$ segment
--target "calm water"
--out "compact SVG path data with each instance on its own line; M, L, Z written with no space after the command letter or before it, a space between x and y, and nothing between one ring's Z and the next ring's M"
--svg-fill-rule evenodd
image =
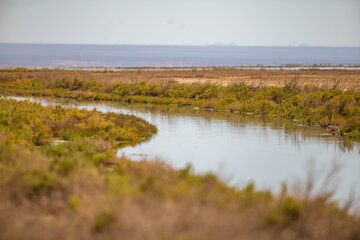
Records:
M248 47L226 46L164 46L120 45L72 45L50 44L10 44L0 43L0 67L105 67L109 68L116 67L142 67L146 66L155 67L170 67L175 66L179 67L206 66L226 66L255 65L259 64L277 66L283 64L302 64L306 65L317 64L331 64L335 65L342 64L347 65L351 64L356 65L360 64L360 47Z
M233 184L244 184L252 180L260 187L274 190L278 190L281 182L305 178L309 162L315 162L318 169L317 177L321 177L335 160L342 165L336 184L341 188L336 196L345 197L352 188L360 195L360 143L348 141L339 137L328 135L326 130L316 127L303 126L287 120L263 118L254 116L246 116L234 113L203 111L190 108L182 108L174 106L157 106L145 104L127 104L111 102L93 102L64 99L34 98L15 97L19 100L28 99L45 104L60 104L64 106L91 109L95 108L104 112L117 112L139 116L156 125L159 131L152 139L139 145L118 150L118 156L124 154L135 160L145 157L149 159L159 158L176 168L185 167L190 162L196 172L202 173L210 171L216 173Z

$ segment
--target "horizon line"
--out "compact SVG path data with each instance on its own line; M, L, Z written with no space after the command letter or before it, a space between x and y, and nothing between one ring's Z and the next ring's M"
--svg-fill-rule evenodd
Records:
M186 44L182 45L176 44L140 44L118 43L51 43L29 42L0 42L0 44L26 45L88 45L111 46L148 46L171 47L280 47L307 48L311 48L315 47L320 48L360 48L360 44L359 46L344 46L322 45L309 45L305 44L293 45L247 45L225 44L227 43L221 44L205 44L201 45L193 44Z

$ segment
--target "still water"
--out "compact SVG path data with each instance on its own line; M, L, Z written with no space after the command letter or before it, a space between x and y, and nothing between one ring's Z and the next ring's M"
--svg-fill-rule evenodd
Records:
M135 45L108 45L54 44L22 44L0 43L0 67L27 67L34 68L39 67L58 68L76 67L96 68L137 67L179 67L222 66L254 66L260 64L268 66L277 66L290 63L295 64L310 65L314 64L349 65L360 65L360 47L268 47L214 46L187 46Z
M134 147L128 147L118 150L117 155L124 154L134 160L149 159L159 159L176 168L181 168L191 163L196 173L214 172L231 184L243 185L253 180L258 187L277 191L283 181L291 182L297 179L305 179L310 165L316 168L316 177L321 178L335 162L341 165L341 169L336 179L335 183L338 187L337 197L345 198L352 189L358 196L360 192L360 142L349 141L340 137L329 135L327 131L319 127L304 126L284 119L262 118L258 116L236 114L238 113L205 111L191 108L172 106L159 106L147 104L128 104L112 102L79 101L67 99L14 97L20 100L28 99L46 105L53 104L59 104L64 106L91 109L95 108L103 112L113 112L136 115L156 125L159 132L151 139Z

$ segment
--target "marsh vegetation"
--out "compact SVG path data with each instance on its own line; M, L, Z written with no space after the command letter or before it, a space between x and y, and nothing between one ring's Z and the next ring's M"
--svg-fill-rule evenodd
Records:
M349 138L360 138L360 94L359 89L360 83L358 71L333 70L329 71L274 71L238 70L224 69L174 73L169 71L154 72L138 71L122 72L118 73L108 72L67 71L57 70L32 70L17 69L13 70L2 70L0 88L1 94L11 94L62 97L81 99L122 101L129 102L140 102L158 104L174 104L184 106L197 106L204 109L226 110L244 113L254 113L262 115L270 115L297 120L307 124L314 124L326 127L330 126L335 134L345 135ZM212 78L238 74L254 74L253 79L257 79L261 82L239 80L227 85L215 84L211 83ZM190 84L178 83L176 73L186 79L200 75L209 79L210 83L191 82ZM282 79L282 85L266 86L268 76ZM309 75L330 79L320 80L314 79L309 82L301 79ZM328 85L320 84L325 81ZM168 76L172 74L172 79Z
M284 183L280 192L276 194L266 190L257 189L253 182L241 187L232 187L212 173L196 174L190 165L181 169L175 169L159 160L149 161L133 161L124 156L118 158L115 153L117 148L136 144L147 140L157 132L156 127L137 117L114 113L102 113L96 110L82 110L57 106L44 107L36 103L0 98L0 239L47 239L51 238L102 239L121 237L128 239L254 239L358 239L360 235L360 219L352 200L340 205L334 201L332 189L324 187L321 191L316 191L314 186L318 180L311 173L308 179L294 185ZM34 95L83 99L187 105L223 110L255 113L259 115L275 115L299 120L311 124L335 125L339 127L339 133L355 138L359 136L360 94L355 90L323 89L315 87L301 87L292 81L283 87L262 87L239 83L228 86L209 84L182 84L172 81L156 82L139 80L127 82L118 81L105 84L99 80L82 78L78 76L56 77L59 71L45 71L46 77L22 70L9 71L1 78L0 93L5 94ZM332 178L333 170L323 180L325 184ZM65 72L70 75L76 72Z

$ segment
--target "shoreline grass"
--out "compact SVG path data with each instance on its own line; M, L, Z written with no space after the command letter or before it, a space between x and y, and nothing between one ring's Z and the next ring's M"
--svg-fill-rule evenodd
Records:
M306 124L327 127L335 134L343 135L350 139L360 139L360 92L353 90L344 91L337 89L343 83L339 82L330 89L326 89L304 85L300 86L297 78L290 79L283 87L270 86L272 87L252 86L240 82L225 86L213 84L183 84L172 81L157 82L154 80L143 78L141 74L134 79L130 75L127 81L118 81L106 82L102 80L77 78L76 71L66 71L67 76L59 78L58 71L53 71L44 76L27 76L23 78L16 75L9 75L0 81L0 93L4 95L27 95L56 97L92 100L135 102L159 104L174 104L182 106L195 106L205 109L224 110L242 113L253 113L263 115L269 115L296 120Z

